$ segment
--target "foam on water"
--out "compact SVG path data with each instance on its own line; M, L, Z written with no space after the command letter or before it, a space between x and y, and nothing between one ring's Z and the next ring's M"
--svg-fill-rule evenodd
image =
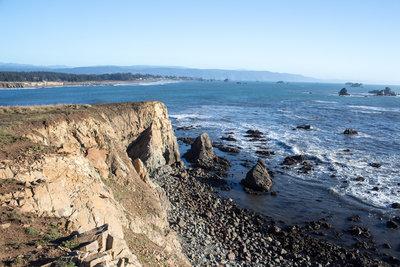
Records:
M396 161L400 162L400 156L385 157L377 159L371 154L367 154L363 151L352 150L351 153L343 153L343 147L331 146L326 146L327 142L335 143L334 139L338 137L345 138L340 135L341 129L337 129L337 134L330 139L323 136L328 132L316 127L311 131L292 130L293 125L278 123L281 116L297 121L311 121L312 115L294 115L296 111L285 108L277 108L275 112L267 108L261 109L256 107L222 106L204 105L196 109L190 109L194 113L187 114L185 110L180 114L175 114L170 116L177 119L177 126L190 123L212 133L212 137L217 139L228 131L233 133L239 146L253 158L258 158L255 153L257 144L265 145L276 152L275 157L268 159L268 164L277 169L286 155L303 154L314 155L322 163L315 166L314 172L307 174L300 174L293 170L286 170L286 172L297 179L312 181L324 184L340 195L352 197L366 204L378 207L387 207L390 203L400 201L400 195L396 189L397 184L394 180L397 174L387 170L395 170L400 167L392 165ZM256 143L249 141L244 135L247 129L257 129L265 133L269 141ZM360 109L383 112L389 112L396 111L396 109L355 105L348 105L349 109ZM361 132L350 140L364 140L365 138L374 139L375 137L367 133ZM384 160L386 165L379 169L371 167L367 163ZM315 100L314 103L326 105L338 104L338 101L327 101ZM363 183L352 181L357 176L362 176L366 179ZM374 186L379 186L379 191L372 191ZM287 104L290 101L282 101ZM331 178L332 174L336 176Z

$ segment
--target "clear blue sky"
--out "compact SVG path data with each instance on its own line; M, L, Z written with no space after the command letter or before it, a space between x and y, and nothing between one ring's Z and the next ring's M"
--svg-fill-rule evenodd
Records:
M81 66L86 65L166 65L210 68L248 69L298 73L319 78L357 80L373 82L400 83L400 0L241 0L137 0L0 0L0 62L24 63L28 64Z

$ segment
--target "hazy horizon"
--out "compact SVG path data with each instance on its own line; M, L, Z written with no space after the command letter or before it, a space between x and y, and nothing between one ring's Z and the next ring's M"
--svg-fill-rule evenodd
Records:
M123 66L141 65L150 66L166 66L204 69L249 70L296 74L326 80L349 81L379 84L400 84L400 51L400 37L397 33L400 25L400 2L387 0L347 1L342 0L331 2L313 0L305 1L264 1L256 0L244 3L234 3L225 0L217 2L171 1L167 2L157 1L135 2L122 0L113 2L103 1L68 1L30 0L20 1L0 0L0 23L7 26L0 29L3 40L0 44L0 62L39 65L62 65L75 67L108 65Z

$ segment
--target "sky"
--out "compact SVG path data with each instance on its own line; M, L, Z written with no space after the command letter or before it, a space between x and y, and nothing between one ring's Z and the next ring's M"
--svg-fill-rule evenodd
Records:
M91 65L153 65L232 69L263 70L301 74L317 78L400 84L400 0L392 0L221 0L80 0L0 0L0 62L46 65L86 66Z

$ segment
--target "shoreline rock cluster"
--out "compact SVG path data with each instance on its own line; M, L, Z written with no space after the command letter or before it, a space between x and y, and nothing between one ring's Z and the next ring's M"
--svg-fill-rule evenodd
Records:
M171 208L168 217L171 228L176 231L181 239L182 249L194 266L343 266L389 266L389 264L381 261L369 252L362 252L358 249L350 249L329 243L311 236L308 231L322 231L329 229L330 225L324 221L311 222L305 226L289 226L278 223L269 218L238 206L233 200L220 197L213 187L203 181L209 177L199 177L200 172L197 167L185 169L181 166L169 167L160 168L154 176L155 181L163 188L171 204Z

